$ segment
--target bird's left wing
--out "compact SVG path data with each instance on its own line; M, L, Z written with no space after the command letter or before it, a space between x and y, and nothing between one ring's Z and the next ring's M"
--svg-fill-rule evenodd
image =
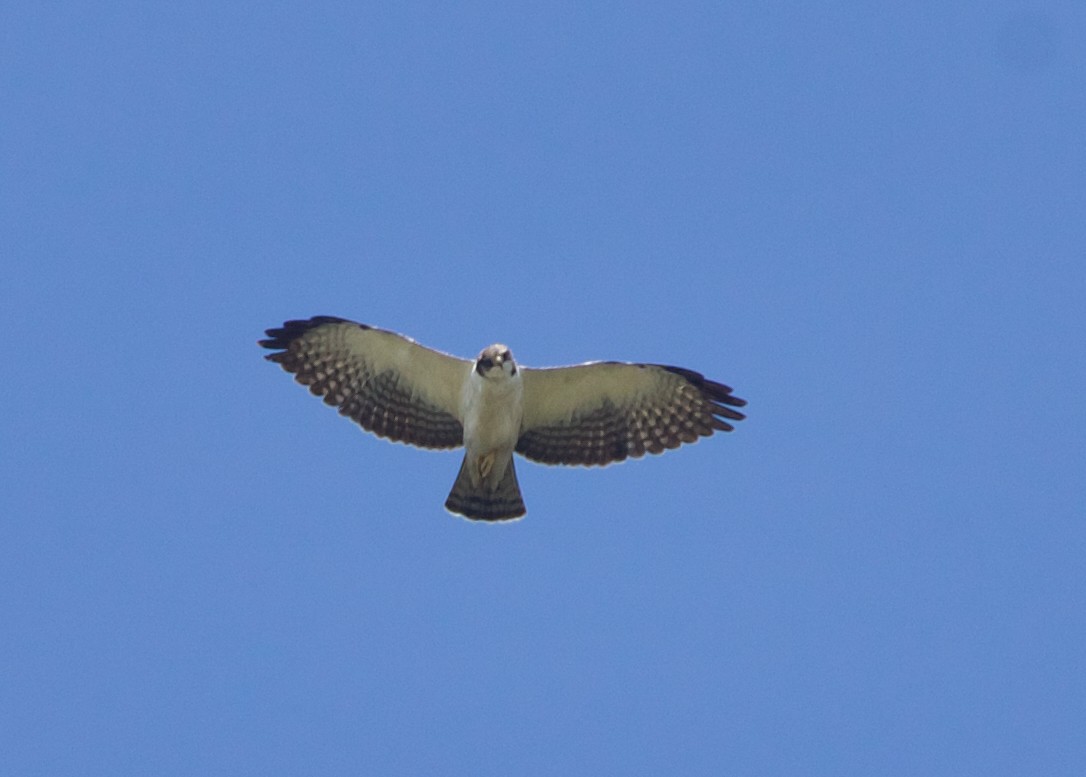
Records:
M261 346L274 350L265 358L279 364L312 392L369 431L392 440L429 448L453 448L463 444L463 431L459 408L460 389L470 373L471 363L422 346L399 334L330 316L320 316L305 320L286 321L282 327L265 330L269 339L258 341Z
M730 422L745 418L733 408L745 406L746 401L733 395L730 387L707 379L699 373L672 366L611 362L599 362L567 367L540 369L523 368L524 414L516 451L529 459L547 464L602 465L650 453L657 454L719 431L730 431L734 428Z

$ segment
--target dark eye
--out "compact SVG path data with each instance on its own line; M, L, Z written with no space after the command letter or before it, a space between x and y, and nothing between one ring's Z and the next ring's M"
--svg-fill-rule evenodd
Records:
M502 355L503 361L507 361L511 360L511 351L507 350L502 353Z
M484 357L479 360L477 364L477 368L481 370L488 370L493 367L493 360L489 357Z

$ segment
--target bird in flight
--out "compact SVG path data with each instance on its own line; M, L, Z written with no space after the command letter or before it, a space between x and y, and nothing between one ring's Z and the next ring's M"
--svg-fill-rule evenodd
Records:
M435 449L466 448L460 470L444 507L472 520L499 521L521 517L526 511L515 473L513 453L546 465L603 465L679 447L719 431L728 431L745 416L735 409L746 404L727 386L707 379L701 374L681 367L608 361L552 368L520 367L504 344L486 346L474 360L461 359L423 346L403 335L336 317L319 316L304 320L292 320L269 330L258 344L273 351L265 357L294 375L296 380L365 429L389 440Z

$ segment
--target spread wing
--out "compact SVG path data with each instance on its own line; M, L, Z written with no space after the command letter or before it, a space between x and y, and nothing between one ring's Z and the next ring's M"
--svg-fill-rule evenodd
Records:
M265 358L279 364L312 392L369 431L392 440L429 448L453 448L463 444L463 430L459 407L460 389L470 373L471 363L424 347L399 334L330 316L320 316L305 320L286 321L282 327L265 330L269 339L259 341L260 346L274 350Z
M699 373L676 367L646 364L600 362L568 367L544 369L523 369L524 417L516 451L525 457L545 464L602 465L649 453L656 454L734 427L730 422L745 418L733 408L745 406L746 401L733 395L730 387L708 380Z

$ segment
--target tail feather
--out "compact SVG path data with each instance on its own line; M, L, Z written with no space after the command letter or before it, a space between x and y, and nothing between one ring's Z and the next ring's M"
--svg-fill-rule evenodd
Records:
M493 486L484 478L477 486L472 483L468 457L464 458L459 473L445 504L447 510L464 516L472 520L499 521L518 518L524 515L526 511L515 472L514 462L510 454L510 459L500 482Z

